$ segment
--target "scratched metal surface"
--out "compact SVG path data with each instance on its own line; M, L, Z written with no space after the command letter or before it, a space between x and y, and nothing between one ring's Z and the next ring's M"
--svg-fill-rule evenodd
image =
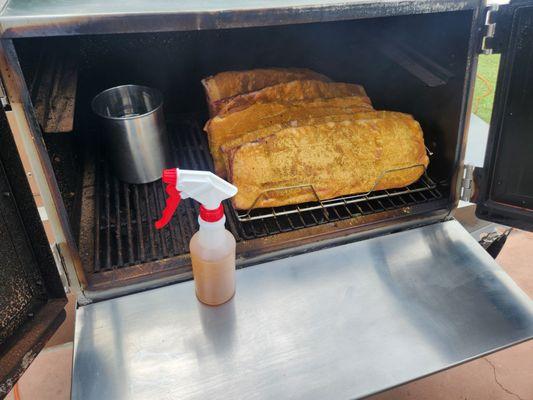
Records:
M8 129L6 119L2 116L0 120L0 398L4 398L13 386L64 319L63 309L66 299L40 218L15 146L14 140Z
M1 37L19 37L108 33L146 32L230 28L328 21L396 15L464 10L478 7L482 0L405 0L401 1L381 0L353 0L349 1L327 0L185 0L181 1L169 0L133 0L127 1L115 0L8 0L0 15Z
M215 308L204 306L197 301L191 281L81 307L77 312L72 390L73 400L111 399L269 399L286 398L319 399L328 398L345 399L362 397L423 376L533 337L533 303L456 220L262 264L237 271L237 294L229 303Z

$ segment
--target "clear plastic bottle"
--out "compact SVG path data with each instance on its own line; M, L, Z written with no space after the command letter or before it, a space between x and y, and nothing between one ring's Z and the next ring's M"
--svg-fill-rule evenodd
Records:
M192 198L200 203L199 230L192 238L189 244L197 297L202 303L213 306L223 304L232 298L235 292L235 265L236 243L234 236L223 227L226 220L221 202L235 195L238 189L233 185L208 171L185 170L174 168L164 170L162 174L162 180L166 185L167 199L161 218L155 222L156 229L162 229L170 222L182 198Z
M190 251L197 298L203 303L208 305L215 306L225 303L232 298L235 292L235 265L236 243L234 236L228 231L224 227L226 216L215 222L206 222L200 216L199 220L200 228L198 232L194 234L190 242Z

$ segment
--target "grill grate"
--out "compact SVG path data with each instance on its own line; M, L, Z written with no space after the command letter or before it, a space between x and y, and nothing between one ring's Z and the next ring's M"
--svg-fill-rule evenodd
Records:
M198 205L190 199L182 200L175 216L166 228L159 230L155 229L154 224L161 214L166 196L162 181L141 185L122 183L114 177L108 164L103 157L98 157L95 182L95 243L94 272L104 271L125 266L135 265L189 253L189 240L197 229ZM229 202L224 203L228 228L239 241L253 239L341 220L415 205L442 198L438 186L425 174L419 181L405 188L392 190L377 191L366 195L348 196L331 200L291 206L253 210L249 212L235 211ZM206 137L196 118L181 118L167 121L168 130L172 138L178 167L188 169L206 169L213 170Z

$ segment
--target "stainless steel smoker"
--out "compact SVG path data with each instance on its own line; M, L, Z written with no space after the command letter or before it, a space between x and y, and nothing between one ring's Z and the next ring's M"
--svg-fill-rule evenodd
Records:
M6 393L64 319L65 287L76 294L77 304L72 399L219 398L360 398L533 338L533 303L452 215L460 199L476 202L478 218L528 230L533 230L533 144L531 110L533 106L533 0L518 0L496 7L477 0L337 1L183 1L41 1L7 0L0 11L0 98L4 113L0 135L1 232L0 305L0 396ZM207 117L200 79L217 72L270 66L311 68L338 81L363 84L377 108L411 113L421 124L430 156L429 170L418 182L403 188L273 209L236 211L226 203L227 227L237 239L237 296L222 307L210 308L195 301L187 243L196 229L196 207L185 200L172 224L160 232L153 228L166 196L160 181L142 184L118 180L98 138L98 123L90 108L91 98L106 88L129 84L160 88L165 102L166 125L172 151L181 169L212 169L212 164L202 126ZM502 54L484 167L472 170L463 161L478 54L493 52Z

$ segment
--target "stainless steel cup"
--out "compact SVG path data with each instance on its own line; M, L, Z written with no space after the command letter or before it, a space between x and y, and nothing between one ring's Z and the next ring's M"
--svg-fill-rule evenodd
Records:
M163 99L160 92L152 88L135 85L125 85L108 89L98 94L92 101L92 109L102 120L103 127L102 136L107 156L110 160L115 173L120 180L130 183L147 183L160 179L163 169L171 167L173 162L163 114Z

